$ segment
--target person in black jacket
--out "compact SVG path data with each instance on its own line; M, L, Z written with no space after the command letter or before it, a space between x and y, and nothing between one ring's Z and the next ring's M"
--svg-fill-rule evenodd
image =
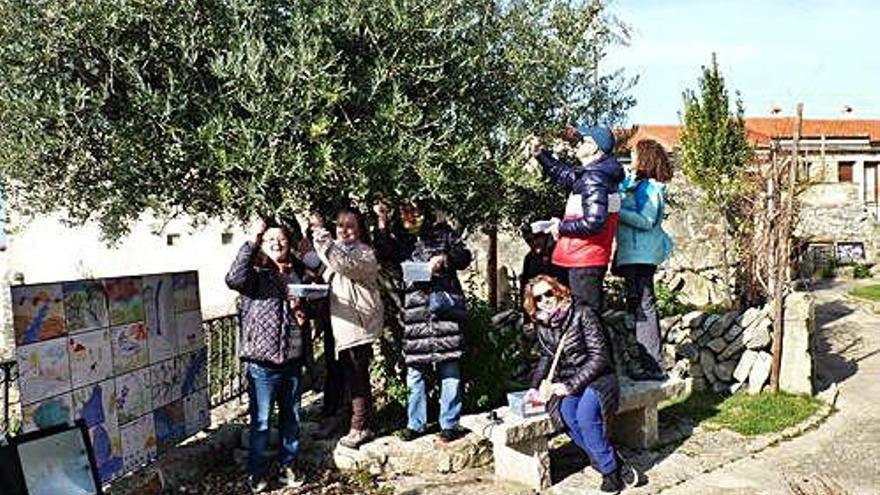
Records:
M540 275L530 281L525 294L524 309L536 323L541 356L532 374L526 400L533 401L548 399L547 408L555 427L565 431L575 444L589 456L592 466L603 475L602 492L618 493L626 484L635 484L638 478L633 468L627 465L617 453L609 440L610 420L617 411L619 399L619 387L612 355L610 339L605 330L592 313L592 308L587 305L572 305L570 291L551 276ZM551 379L551 397L540 397L539 386L544 379ZM554 376L548 377L556 352L560 352Z
M461 437L464 432L458 427L461 411L460 369L459 362L464 350L464 341L459 318L433 313L429 301L432 294L442 292L463 300L463 291L456 272L466 268L472 260L472 255L454 229L446 221L424 212L431 211L424 205L406 205L400 208L401 224L397 229L390 229L387 221L380 221L373 243L379 258L393 259L395 263L407 261L428 263L432 274L431 282L405 283L403 316L404 330L404 354L407 367L407 385L410 391L407 411L408 425L402 436L404 440L412 440L424 434L427 426L427 395L425 387L425 375L430 368L435 367L441 383L440 408L440 439L449 442Z
M290 253L290 231L285 227L260 220L251 239L241 247L225 279L227 287L240 293L240 357L247 367L250 425L250 454L248 462L248 483L253 493L267 490L265 453L268 447L271 409L276 401L279 406L279 430L281 438L280 474L279 481L287 487L299 487L304 480L294 467L299 451L299 414L302 383L302 371L307 344L304 328L306 317L300 299L288 297L288 284L301 282L302 266Z

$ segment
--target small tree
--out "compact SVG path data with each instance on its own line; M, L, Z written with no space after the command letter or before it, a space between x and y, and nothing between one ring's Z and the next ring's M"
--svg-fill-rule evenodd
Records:
M680 157L682 170L689 181L704 191L705 202L720 214L725 224L725 235L722 240L726 277L725 284L729 299L733 300L729 285L733 274L729 255L736 253L738 234L744 229L746 217L742 213L742 201L748 195L749 187L746 172L754 156L754 152L747 139L743 116L744 112L741 100L738 95L735 104L735 113L731 111L730 99L714 53L710 65L702 68L703 74L699 81L699 93L689 90L684 92L684 105L683 124L680 141ZM735 241L731 247L731 238Z

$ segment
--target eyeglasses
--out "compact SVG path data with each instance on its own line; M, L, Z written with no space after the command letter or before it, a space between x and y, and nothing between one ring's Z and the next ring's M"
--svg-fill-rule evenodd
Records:
M535 295L534 297L535 301L539 303L546 299L552 298L556 298L552 290L547 290L546 292L539 294Z

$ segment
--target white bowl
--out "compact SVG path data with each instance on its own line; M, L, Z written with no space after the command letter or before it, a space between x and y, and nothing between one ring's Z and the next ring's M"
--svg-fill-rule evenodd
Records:
M289 297L297 297L311 299L317 299L327 297L329 290L329 284L288 284L287 288Z

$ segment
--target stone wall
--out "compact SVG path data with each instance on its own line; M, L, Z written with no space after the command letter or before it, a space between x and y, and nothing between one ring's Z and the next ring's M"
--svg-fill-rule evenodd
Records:
M694 389L705 389L720 393L734 393L743 388L752 394L762 391L770 376L772 333L771 305L760 308L750 308L743 312L733 311L721 314L709 314L701 311L665 318L661 323L663 342L663 364L668 374L678 377L692 377ZM795 293L787 296L786 303L780 389L794 393L812 393L812 365L814 353L814 322L812 297L805 293ZM605 313L604 318L615 343L615 355L619 375L633 375L643 371L641 365L644 353L635 340L633 318L626 312L610 310Z
M799 220L795 230L795 236L807 243L864 242L866 263L880 263L880 224L864 204L858 200L858 186L850 183L836 183L834 184L817 184L810 187L800 198L800 211Z

